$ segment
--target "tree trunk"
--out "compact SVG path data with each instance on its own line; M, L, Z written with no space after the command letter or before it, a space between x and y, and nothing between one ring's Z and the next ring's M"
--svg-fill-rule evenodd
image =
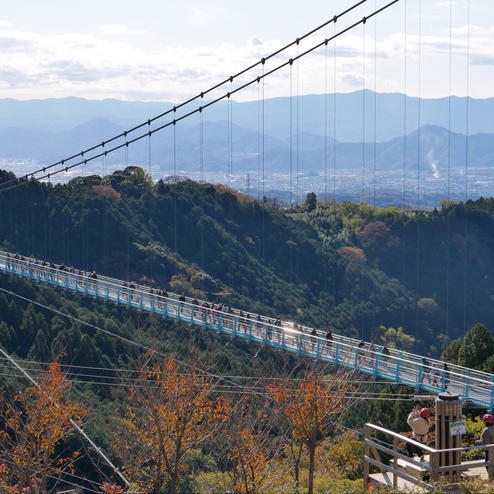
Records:
M170 479L170 494L177 494L177 475L172 475Z
M299 476L300 460L295 460L294 467L295 484L296 492L300 491L299 490Z
M161 484L160 480L161 476L161 457L159 457L156 466L156 473L154 481L153 492L153 494L159 494L161 490Z
M292 441L290 444L290 450L292 455L294 468L294 470L295 492L298 494L300 486L300 464L302 455L303 445L302 441L298 446L297 452L295 454L295 447Z
M50 451L47 447L44 453L44 469L43 469L41 477L40 492L46 492L47 482L47 471L48 467L47 466L49 462L50 456ZM30 481L30 487L32 483Z
M308 494L313 494L313 482L315 467L315 442L311 441L308 446L309 448L309 468L308 489Z

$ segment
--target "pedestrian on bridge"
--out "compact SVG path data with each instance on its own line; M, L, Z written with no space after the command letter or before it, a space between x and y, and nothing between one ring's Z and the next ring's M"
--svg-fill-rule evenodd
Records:
M358 364L360 365L363 359L362 354L362 352L364 348L365 343L363 339L358 343L357 348L358 360Z
M326 345L328 356L331 352L331 349L333 337L332 336L332 331L329 329L325 335Z
M208 316L208 309L210 308L209 305L205 300L201 305L202 311L202 317L203 321L207 322Z
M51 280L55 280L55 268L56 268L54 263L52 262L50 262L49 268L50 266L49 277Z
M318 336L317 331L315 328L313 328L310 334L311 334L312 344L312 352L314 352L316 351L317 337Z
M421 358L422 369L421 382L425 382L425 375L430 385L431 383L431 367L430 363L426 358L422 357Z
M194 298L192 302L193 306L199 306L199 300L198 302L197 298ZM192 317L195 318L196 316L196 307L193 308Z
M439 387L439 385L440 369L436 366L438 365L434 365L433 364L431 373L432 375L432 385L437 388Z
M132 302L134 299L134 294L136 290L136 285L134 282L130 282L128 285L129 289L129 303L133 303Z
M389 357L390 355L389 349L385 345L381 350L380 362L382 363L382 369L387 372L389 371L389 365L391 362Z

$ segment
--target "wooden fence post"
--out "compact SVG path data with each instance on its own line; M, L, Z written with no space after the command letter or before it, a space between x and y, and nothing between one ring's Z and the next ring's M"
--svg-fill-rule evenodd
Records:
M370 451L368 443L367 445L367 440L370 440L370 431L368 426L366 424L364 431L364 435L366 442L365 441L364 454L364 492L367 493L368 491L369 469L369 462L367 461L367 457L369 457Z
M396 489L397 487L398 481L398 477L394 471L393 474L393 488ZM398 439L397 437L393 437L393 451L397 451L398 449ZM398 469L398 458L394 457L393 461L393 465L395 469Z

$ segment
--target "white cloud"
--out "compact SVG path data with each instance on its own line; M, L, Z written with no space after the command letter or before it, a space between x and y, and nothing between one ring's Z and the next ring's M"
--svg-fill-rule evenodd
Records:
M205 10L195 7L191 9L189 17L187 20L192 24L197 25L202 25L207 24L210 18L210 13L205 11Z
M0 20L0 97L33 98L76 96L92 98L155 99L178 101L197 93L251 64L286 44L286 40L248 36L243 44L224 42L217 45L187 47L160 43L138 44L134 35L146 35L151 33L117 24L100 25L94 34L43 34L18 30L13 25ZM337 91L349 91L361 87L363 82L361 31L357 30L338 39L336 45ZM377 38L378 90L399 90L403 87L402 70L404 47L404 33L396 32L385 37ZM332 42L326 49L322 47L292 67L293 85L297 76L299 93L322 92L327 87L332 89ZM494 62L491 50L493 29L470 25L470 63L478 70L487 70ZM445 54L449 54L449 33L441 32L422 36L421 45L424 74L435 72L438 59L443 64ZM266 98L289 94L289 67L273 75L265 82ZM366 86L373 88L374 41L369 30L366 40ZM459 26L453 33L454 56L466 58L466 28ZM410 61L409 77L414 76L413 63L417 62L419 37L410 32L407 37L407 57ZM437 70L437 78L442 78L443 84L436 82L422 85L422 94L429 96L444 95L444 71ZM285 54L266 62L266 71L296 55L297 50L294 46ZM237 99L257 98L257 84L234 98ZM261 74L263 70L259 67L233 83L240 84ZM325 39L314 37L299 45L299 53ZM190 11L192 18L205 20L211 13L197 8ZM489 84L479 87L479 94L485 96L493 94ZM478 80L487 80L483 73L478 76ZM477 86L471 83L472 94ZM328 67L328 81L324 72ZM411 82L407 88L414 90ZM475 76L472 69L472 82Z
M341 78L341 79L343 83L355 88L362 88L363 83L364 81L363 76L354 74L353 73L351 74L344 74Z
M5 29L13 27L12 23L8 21L1 19L0 20L0 29Z
M128 27L123 25L113 24L106 25L102 25L98 26L99 31L105 34L110 35L143 35L150 34L149 31L138 29L132 29Z

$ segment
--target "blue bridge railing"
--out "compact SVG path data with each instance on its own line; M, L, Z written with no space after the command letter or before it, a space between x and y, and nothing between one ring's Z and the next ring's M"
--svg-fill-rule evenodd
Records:
M435 393L447 390L481 406L494 408L494 375L443 362L413 354L368 343L363 344L352 338L334 334L329 340L324 332L293 323L227 307L220 308L208 302L174 294L100 275L16 255L0 251L0 270L34 280L165 316L281 349L335 364L357 369L362 372L394 382L407 384L417 389Z

